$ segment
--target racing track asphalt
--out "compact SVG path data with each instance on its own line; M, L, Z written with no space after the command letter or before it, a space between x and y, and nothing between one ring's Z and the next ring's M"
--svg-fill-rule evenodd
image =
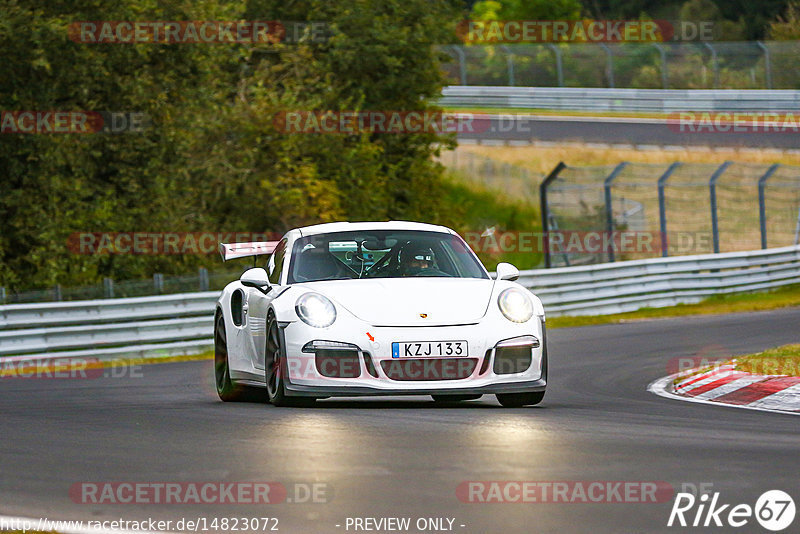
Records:
M590 481L667 481L678 490L682 483L712 482L722 502L753 504L766 489L783 489L800 504L800 436L797 417L672 401L646 392L647 383L668 373L668 360L679 356L741 354L799 340L800 307L767 312L633 322L625 324L550 330L550 387L542 406L504 410L491 396L459 406L436 406L428 399L328 400L311 409L277 409L260 403L222 404L213 393L210 362L186 362L143 367L141 377L86 380L6 379L0 382L0 514L57 519L224 517L278 517L281 533L345 532L345 517L455 517L455 533L647 532L692 530L665 527L673 501L657 504L463 504L456 498L455 487L465 480ZM271 481L327 484L334 496L327 504L224 505L88 505L72 503L67 493L73 483L87 481ZM764 532L752 521L742 532ZM787 532L797 532L798 518Z
M473 131L465 131L458 134L458 140L529 141L603 143L662 146L730 147L788 149L800 149L800 136L794 130L777 131L774 127L768 131L752 132L709 132L707 126L703 131L691 132L681 132L677 126L670 126L665 119L645 118L560 116L515 116L512 111L504 115L488 115L475 117L472 122Z

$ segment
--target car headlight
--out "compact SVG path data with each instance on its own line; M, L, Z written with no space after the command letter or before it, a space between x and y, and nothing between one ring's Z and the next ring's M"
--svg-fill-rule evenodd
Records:
M505 317L512 322L523 323L528 321L533 316L533 304L526 291L515 288L510 288L503 291L498 298L498 306Z
M297 313L301 320L312 327L323 328L330 326L336 319L336 310L332 302L326 297L318 293L309 292L304 294L298 298L295 308Z

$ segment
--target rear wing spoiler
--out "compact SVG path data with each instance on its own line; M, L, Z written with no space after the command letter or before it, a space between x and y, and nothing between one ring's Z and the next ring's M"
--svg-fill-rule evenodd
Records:
M219 244L219 250L223 261L245 257L253 256L266 255L272 254L276 247L279 241L269 241L265 242L232 243L228 244L222 243Z

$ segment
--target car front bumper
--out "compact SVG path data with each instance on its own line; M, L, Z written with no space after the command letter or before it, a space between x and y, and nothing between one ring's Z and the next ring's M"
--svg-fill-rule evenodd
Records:
M299 321L285 324L281 330L287 367L284 374L286 394L293 396L352 396L523 393L545 391L547 378L547 353L544 323L538 316L523 324L512 323L501 317L486 317L480 323L469 325L422 327L378 327L357 321L343 321L326 329L313 328ZM468 341L468 357L462 358L427 358L414 368L421 375L411 379L392 379L385 368L411 366L409 359L392 356L392 342L455 341ZM307 343L315 340L331 341L349 345L354 367L350 377L323 376L315 353L308 350ZM533 336L538 345L530 347L530 362L522 372L510 372L497 367L495 361L499 355L497 346L501 341ZM434 368L432 360L452 360L454 369L467 358L478 360L467 374L451 378L435 371L427 375L425 369Z

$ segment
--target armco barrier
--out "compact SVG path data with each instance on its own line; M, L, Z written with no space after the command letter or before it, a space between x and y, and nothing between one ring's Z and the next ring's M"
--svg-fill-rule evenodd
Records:
M35 359L57 357L80 357L117 358L151 356L169 356L194 353L213 347L213 308L219 292L201 292L147 297L10 305L0 306L0 359Z
M738 111L743 112L800 111L800 90L772 90L646 89L543 87L461 86L448 86L443 89L439 104L445 106L462 107L517 108L588 111L634 111L666 113L684 111Z
M26 304L17 304L0 306L0 330L19 328L28 328L36 326L60 326L120 322L161 318L175 318L208 314L220 292L208 292L188 293L143 297Z
M521 272L519 282L542 298L547 315L593 315L626 312L645 307L659 307L696 302L713 295L762 290L800 282L800 245L766 250L651 259Z
M193 353L212 347L213 311L216 292L207 292L151 297L76 302L0 306L0 360L12 360L63 357L81 357L116 358L149 355L168 355ZM769 289L800 282L800 245L766 250L651 259L554 269L522 271L519 282L541 297L549 316L606 314L631 311L644 307L656 307L695 302L712 295Z

